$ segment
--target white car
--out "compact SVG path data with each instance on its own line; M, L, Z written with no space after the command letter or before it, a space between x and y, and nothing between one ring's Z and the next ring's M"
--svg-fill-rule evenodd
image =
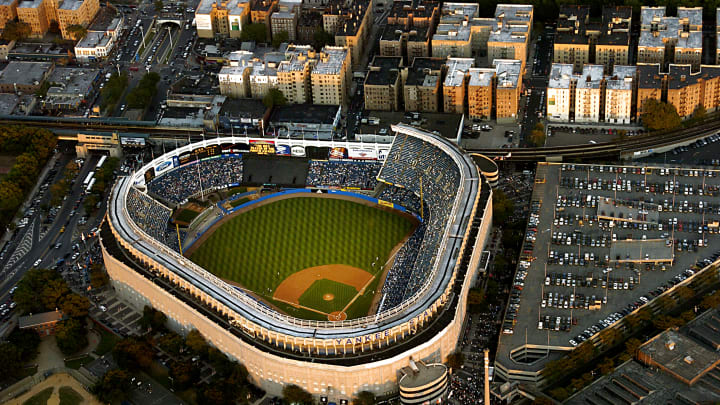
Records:
M33 265L33 267L38 267L38 266L42 261L42 259L39 259L35 261Z

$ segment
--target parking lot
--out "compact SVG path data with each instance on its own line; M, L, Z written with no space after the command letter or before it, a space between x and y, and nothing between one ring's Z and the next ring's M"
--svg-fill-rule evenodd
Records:
M543 355L530 359L509 353L524 346L570 349L623 317L679 282L694 274L693 265L704 266L717 258L720 251L720 240L717 236L720 211L720 171L676 168L666 166L648 167L554 164L539 164L531 205L531 214L509 305L506 312L496 361L516 369L518 363L530 363Z

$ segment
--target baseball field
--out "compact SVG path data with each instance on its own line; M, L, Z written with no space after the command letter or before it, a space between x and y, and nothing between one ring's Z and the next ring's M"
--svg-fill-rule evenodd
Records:
M299 196L272 201L236 214L207 231L206 236L187 252L190 259L219 277L252 292L273 306L290 315L305 319L332 320L351 319L367 315L378 287L383 268L391 254L415 228L414 221L397 213L367 204L344 199Z

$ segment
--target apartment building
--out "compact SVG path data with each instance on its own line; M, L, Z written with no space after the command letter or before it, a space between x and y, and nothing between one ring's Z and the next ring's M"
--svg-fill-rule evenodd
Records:
M546 107L546 116L548 120L555 121L570 121L571 117L571 110L575 103L575 88L576 82L573 74L574 68L574 64L558 63L554 63L551 68L546 96L547 96Z
M441 58L415 58L413 62L412 66L404 69L403 74L404 78L403 85L403 97L405 105L405 111L414 112L440 112L442 91L441 88L443 72L446 60Z
M295 103L299 104L311 102L310 72L316 60L316 54L312 47L308 45L290 45L286 51L286 59L280 63L277 70L278 82L278 88L285 96L289 103Z
M334 31L335 39L335 46L346 46L350 54L351 62L353 66L360 68L361 56L367 41L373 17L373 4L372 0L359 0L352 1L350 6L344 9L340 16L340 22L337 29Z
M42 83L54 72L54 64L50 62L30 62L10 61L0 75L0 93L29 94L33 94L40 89Z
M666 77L667 83L667 102L675 107L681 119L690 117L698 106L703 104L704 83L701 72L693 74L690 65L669 65L669 73Z
M278 3L277 10L270 16L271 26L271 32L273 37L281 32L288 32L288 41L293 42L297 40L297 25L302 6L302 1L297 1L282 0Z
M577 78L574 110L575 116L575 122L600 122L601 111L603 107L601 102L604 91L604 79L603 75L604 67L600 65L584 65L581 76Z
M350 53L347 47L329 46L325 46L317 56L317 61L311 69L312 102L315 104L328 105L347 105L348 99L348 93L350 85Z
M634 117L634 102L637 92L635 87L637 70L636 66L627 66L615 65L612 76L607 78L605 86L604 117L605 122L623 124L630 124Z
M31 29L31 37L42 37L47 31L52 20L56 20L56 4L54 0L26 0L19 3L18 2L17 11L18 20L29 25Z
M387 23L380 37L380 56L402 56L407 63L411 64L415 57L429 57L431 53L431 33L434 29L436 16L438 11L438 2L432 1L421 2L417 0L400 0L393 3L387 18Z
M474 58L448 58L446 63L447 71L443 84L443 113L464 114L467 103L466 98L467 82L469 71L474 65Z
M67 39L72 38L76 40L80 38L74 38L66 29L73 25L79 25L87 28L100 10L100 5L99 0L64 0L60 5L57 11L58 24L63 38Z
M677 7L677 17L667 17L665 7L641 7L641 29L638 47L638 63L659 63L663 68L673 63L682 64L690 64L693 70L699 70L702 57L702 7L689 8Z
M495 11L494 17L497 22L496 26L490 33L488 39L488 59L493 61L498 59L519 60L524 71L528 50L528 45L533 24L533 6L529 5L505 4L498 4Z
M473 56L472 50L471 31L466 21L459 25L449 24L438 24L435 35L433 35L431 44L432 56L444 58L450 57L469 58Z
M313 9L301 9L296 27L297 37L296 35L297 43L304 44L309 44L313 43L315 34L323 25L323 18L320 11Z
M0 29L4 28L6 23L17 18L17 10L18 0L2 0L0 3Z
M659 100L665 99L663 95L667 93L666 82L664 78L665 75L660 72L660 64L637 64L637 97L636 104L638 117L643 111L643 107L646 100L651 98Z
M271 15L276 11L278 4L278 0L255 0L250 2L250 15L252 23L264 24L266 28L266 36L268 39L272 38L271 27Z
M590 22L590 6L565 5L561 7L557 24L557 32L553 47L553 63L561 63L572 64L576 73L580 72L585 64L602 64L607 74L611 72L615 64L624 65L628 63L630 43L631 7L603 7L602 22L598 23Z
M391 111L399 111L401 104L402 85L400 71L401 71L403 58L400 56L375 56L370 66L364 82L364 102L366 110Z
M520 60L501 59L497 59L492 62L495 66L495 115L498 123L516 121L518 117L519 102L522 91L522 74L523 64Z
M250 19L251 12L249 3L239 0L201 0L196 10L195 15L196 25L198 37L203 38L212 38L216 35L222 37L239 38L243 27Z
M493 110L493 94L495 74L495 69L491 68L470 68L468 72L467 87L467 97L468 117L472 119L479 119L486 120L491 118Z
M716 11L716 56L715 63L720 66L720 8L717 8Z

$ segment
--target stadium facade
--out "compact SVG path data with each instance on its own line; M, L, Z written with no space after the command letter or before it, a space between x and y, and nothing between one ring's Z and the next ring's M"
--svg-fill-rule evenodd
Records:
M282 145L267 146L268 141L236 137L218 138L184 146L156 159L131 175L119 179L111 193L106 220L101 227L101 241L104 260L113 285L119 295L136 307L150 305L168 315L172 328L183 334L195 328L212 344L246 366L254 383L277 396L285 384L297 384L315 395L334 401L349 399L359 391L368 390L380 396L397 394L401 371L414 359L430 363L442 362L454 350L460 336L466 309L466 297L478 270L483 248L491 231L492 191L485 178L480 175L472 158L446 139L406 125L392 126L396 136L392 145L362 144L372 158L385 161L377 177L386 184L407 189L422 197L427 210L426 221L428 227L413 271L419 287L396 304L368 317L335 322L297 319L277 312L243 291L231 286L190 261L147 232L128 203L128 193L140 193L151 202L145 182L172 170L183 170L183 164L193 164L182 158L192 152L197 162L224 153L223 145L248 145L253 153L274 153ZM286 144L282 149L288 151L311 146L336 151L339 147L348 149L358 144L316 141L289 141L274 141Z

